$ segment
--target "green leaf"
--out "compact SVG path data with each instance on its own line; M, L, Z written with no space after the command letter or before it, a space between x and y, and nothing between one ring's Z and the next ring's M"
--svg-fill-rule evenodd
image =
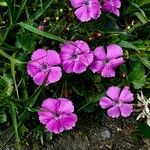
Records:
M134 13L140 21L144 24L146 24L148 20L146 16L144 15L142 14L144 13L139 12L135 12L137 13Z
M43 4L43 8L38 9L30 18L31 21L33 21L39 18L51 5L54 1L55 0L49 0Z
M22 11L24 8L26 4L27 0L22 0L21 3L21 4L18 11L14 12L16 13L15 21L16 23L19 18L22 12Z
M97 93L97 94L92 95L90 98L89 96L86 97L88 98L88 102L77 110L77 111L80 111L83 110L83 109L86 110L87 113L89 109L89 111L93 110L91 107L94 107L90 105L95 105L95 103L97 103L102 96L104 96L105 93L103 92L103 93ZM87 110L86 110L87 109Z
M150 138L150 128L147 124L139 123L138 122L137 128L137 132L139 136L146 138Z
M139 89L143 87L145 85L146 81L146 77L144 69L142 65L140 64L142 63L136 62L133 63L129 65L133 66L132 67L128 76L129 83L130 81L133 85L135 89Z
M139 53L139 52L138 48L131 43L127 41L121 41L119 44L121 47L129 49L132 49Z
M139 56L140 59L143 64L150 70L150 61L148 59L144 58L143 58Z
M146 5L144 4L149 4L150 2L150 0L139 0L138 5L141 6Z
M38 87L34 94L28 99L25 107L23 108L25 108L21 114L21 115L18 122L18 127L20 128L26 120L28 118L29 112L28 108L32 108L36 101L38 97L42 90L42 87Z
M22 33L17 36L16 45L18 48L22 48L26 54L27 53L31 52L35 49L36 43L36 39L37 35L36 37L34 33L34 36L32 33L26 32L24 33Z
M7 118L7 116L5 112L1 112L0 115L0 123L2 123L6 122Z
M5 2L0 2L0 6L5 7L7 7L7 3Z
M18 133L18 128L17 117L16 106L11 102L10 101L11 108L11 112L13 123L14 130L16 137L16 139L17 149L20 150L20 141Z
M46 32L40 30L36 28L25 23L22 22L18 24L20 25L20 26L34 33L42 36L50 39L62 42L65 42L65 40L59 37L52 34L50 34Z

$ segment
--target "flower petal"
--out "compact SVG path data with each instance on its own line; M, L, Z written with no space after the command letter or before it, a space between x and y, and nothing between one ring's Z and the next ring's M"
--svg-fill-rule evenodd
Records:
M39 71L40 65L37 61L30 61L27 65L27 70L28 74L32 77L36 75L34 74L37 74Z
M80 58L79 62L80 61L87 66L88 66L92 63L93 59L93 54L92 53L88 53L88 55L86 52L85 54L79 55L79 60Z
M133 107L132 104L122 104L120 107L121 114L123 117L127 117L130 116L133 111Z
M110 59L117 58L123 56L123 50L122 49L119 45L115 44L111 44L107 46L107 57Z
M123 90L121 92L119 99L124 102L130 102L134 100L133 94L131 92L129 87L127 86L125 86Z
M65 98L60 98L57 100L60 100L60 103L58 111L62 113L67 114L74 112L74 108L73 103L69 100Z
M76 61L74 64L73 71L78 74L79 73L84 73L82 72L86 71L87 66L81 62L80 61Z
M89 8L90 12L90 16L94 19L96 19L100 17L101 12L100 7L101 9L101 6L99 2L100 1L97 1L93 2Z
M96 58L96 60L103 60L107 57L106 56L105 50L103 46L100 46L96 48L94 52L94 58Z
M99 102L99 105L104 109L109 108L113 106L113 102L110 98L106 97L102 97Z
M115 59L111 59L110 62L113 67L116 68L122 64L124 63L123 57L122 57Z
M101 72L101 76L106 77L115 77L115 71L113 67L111 67L113 66L109 64L111 63L107 64L103 67L103 68Z
M73 128L74 127L75 127L77 120L77 115L73 113L72 114L64 115L62 115L62 117L60 121L62 125L63 125L65 129L69 130Z
M43 101L41 110L45 111L46 113L46 111L52 113L58 112L58 109L60 104L58 100L56 99L51 98L47 98L47 99Z
M62 62L63 70L68 73L73 73L74 62L71 60L67 60Z
M47 110L42 110L41 108L40 112L38 112L40 122L43 124L46 124L53 119L54 115L53 117L53 114L47 111L48 112L43 112Z
M70 0L71 4L74 8L77 8L83 5L85 2L84 0Z
M85 22L91 20L90 13L90 12L86 5L84 5L82 6L75 11L75 13L77 17L80 21Z
M107 112L108 116L114 118L118 118L120 116L120 112L119 107L115 106L112 107L107 110Z
M58 53L54 50L48 50L47 53L46 59L46 63L52 65L50 66L55 65L61 64L60 63L60 58Z
M89 45L84 41L80 40L76 40L75 42L77 47L78 48L80 53L83 53L81 52L85 53L89 53L90 51Z
M112 86L108 88L107 92L106 92L109 97L113 100L117 100L119 98L120 92L121 89L119 87L115 86Z
M96 72L101 73L101 72L103 69L105 65L104 65L103 61L93 61L91 65L90 64L90 68L94 74Z
M47 51L43 49L36 49L38 50L34 51L31 57L31 60L36 60L40 63L43 63L43 57L44 59L47 55Z
M62 76L62 72L60 67L50 67L50 69L47 81L46 82L47 85L51 83L55 83L55 82L59 81Z
M38 72L33 78L34 82L38 85L40 85L44 84L45 78L46 80L47 73L42 72Z
M70 54L71 55L76 49L77 48L75 42L69 41L71 42L67 42L61 46L61 48L60 57L63 58L61 55L64 54Z
M56 120L54 119L50 121L46 126L47 130L56 134L57 134L61 133L64 129L63 125L61 124L60 120Z

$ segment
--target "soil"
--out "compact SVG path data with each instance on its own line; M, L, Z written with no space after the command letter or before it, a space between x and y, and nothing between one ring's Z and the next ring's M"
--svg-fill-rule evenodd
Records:
M91 117L91 115L85 115L87 116L83 116L83 118L79 118L79 122L75 128L69 132L65 132L59 135L54 136L52 141L47 141L45 145L39 148L33 148L30 143L30 145L24 147L23 150L54 150L150 150L150 139L137 139L137 137L135 133L136 129L136 123L135 118L130 117L130 118L123 119L125 118L117 119L112 119L104 115L102 119ZM15 150L14 146L13 146L10 141L6 146L5 150ZM8 136L6 133L6 137L8 138ZM1 139L0 143L0 145L2 141Z

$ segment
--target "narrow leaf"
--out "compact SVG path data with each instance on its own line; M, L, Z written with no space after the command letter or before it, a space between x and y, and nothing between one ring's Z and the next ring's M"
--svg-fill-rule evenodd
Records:
M65 40L59 37L52 34L50 34L46 32L40 30L36 28L25 23L22 22L18 24L20 25L20 26L28 30L29 31L30 31L34 33L42 36L50 39L62 42L65 42Z

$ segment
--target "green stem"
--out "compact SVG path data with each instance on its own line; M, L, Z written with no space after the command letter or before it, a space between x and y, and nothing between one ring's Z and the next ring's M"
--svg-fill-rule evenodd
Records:
M6 58L10 60L11 61L13 61L20 64L24 63L16 59L11 56L10 56L2 50L0 48L0 55L1 55Z

